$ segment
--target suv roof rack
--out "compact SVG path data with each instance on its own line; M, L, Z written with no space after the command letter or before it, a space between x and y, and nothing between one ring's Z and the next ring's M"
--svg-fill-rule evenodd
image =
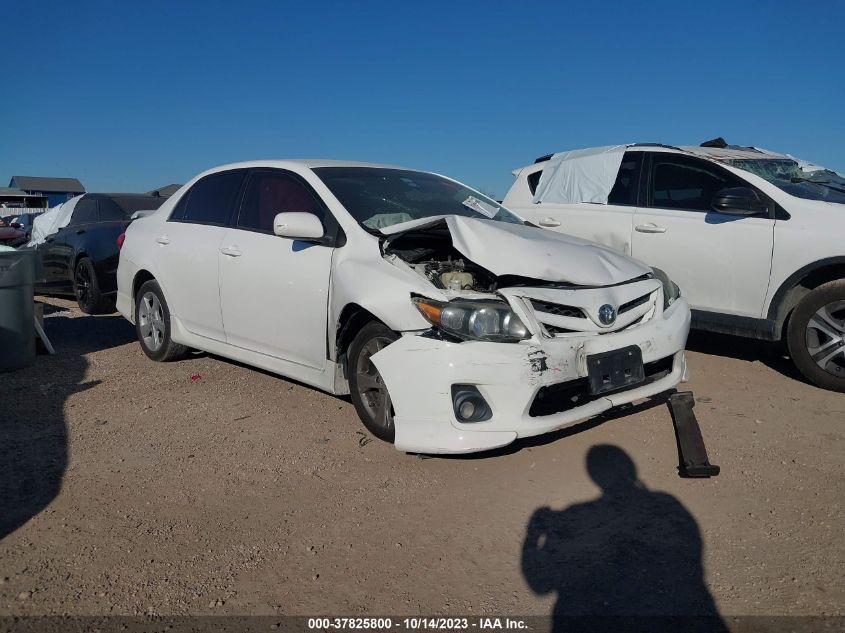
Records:
M641 143L634 143L629 147L660 147L678 150L683 151L679 147L667 144L654 142L643 142Z

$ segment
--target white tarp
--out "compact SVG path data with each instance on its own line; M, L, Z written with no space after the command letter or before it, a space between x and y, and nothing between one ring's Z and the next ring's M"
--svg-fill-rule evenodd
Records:
M26 246L35 246L44 242L46 237L55 233L61 228L68 225L75 205L82 197L81 195L72 198L66 202L60 204L35 218L30 241Z
M544 168L533 199L534 204L540 202L565 204L590 203L607 204L608 197L615 183L624 153L629 145L616 145L570 151L554 154Z

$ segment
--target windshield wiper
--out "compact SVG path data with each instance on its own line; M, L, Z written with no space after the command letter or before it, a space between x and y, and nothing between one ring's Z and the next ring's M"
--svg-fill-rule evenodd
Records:
M830 180L816 180L811 178L793 177L789 179L791 183L799 184L802 183L809 183L823 186L834 191L841 193L845 193L845 188L835 186L831 184Z

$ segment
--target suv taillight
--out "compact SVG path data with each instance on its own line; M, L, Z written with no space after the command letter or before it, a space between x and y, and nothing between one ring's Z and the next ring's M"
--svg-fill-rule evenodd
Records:
M121 250L123 245L125 241L126 234L125 233L121 233L118 237L116 241L119 250Z

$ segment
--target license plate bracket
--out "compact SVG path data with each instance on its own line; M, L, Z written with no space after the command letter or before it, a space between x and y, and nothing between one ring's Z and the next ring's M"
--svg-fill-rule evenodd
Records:
M636 344L632 346L587 356L587 364L589 387L591 395L597 395L630 387L639 384L645 380L641 349Z

